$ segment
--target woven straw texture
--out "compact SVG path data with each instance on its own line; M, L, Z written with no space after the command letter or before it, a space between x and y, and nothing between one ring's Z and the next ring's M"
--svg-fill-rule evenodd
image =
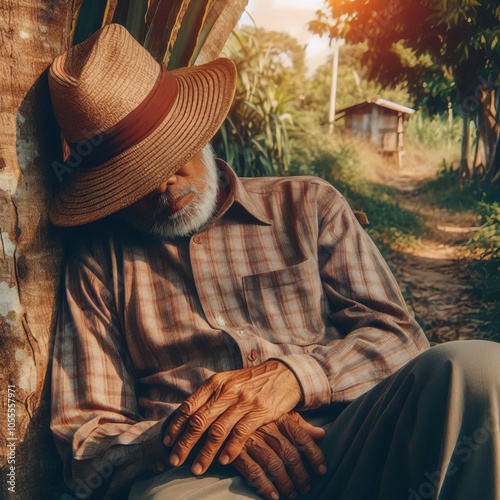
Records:
M129 206L165 182L173 173L190 160L209 142L224 120L233 100L236 83L236 69L229 59L218 59L204 65L171 71L177 80L178 94L173 106L161 124L149 136L107 162L95 167L76 167L71 173L67 173L53 200L49 215L54 224L62 226L74 226L88 223L107 216ZM54 112L66 140L70 143L82 141L112 127L138 106L148 94L158 78L160 66L140 44L120 25L110 24L54 60L49 70L49 86Z

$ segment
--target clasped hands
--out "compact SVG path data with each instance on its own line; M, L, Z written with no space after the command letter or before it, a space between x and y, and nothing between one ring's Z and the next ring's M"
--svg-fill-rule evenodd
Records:
M326 473L326 463L321 451L314 441L324 436L324 431L307 423L298 413L292 411L301 399L301 389L293 372L284 364L276 360L270 360L254 367L218 373L214 375L181 404L164 433L163 445L173 448L170 457L170 464L175 467L183 464L196 443L205 434L206 440L193 463L192 472L198 475L206 471L221 448L219 462L224 465L232 463L239 472L261 495L270 500L276 500L280 494L292 498L296 497L296 489L303 495L310 491L310 478L303 461L304 456L314 472L321 474Z

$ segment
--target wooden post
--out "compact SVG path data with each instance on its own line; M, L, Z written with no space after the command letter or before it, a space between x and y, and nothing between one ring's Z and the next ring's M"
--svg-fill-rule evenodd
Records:
M336 99L338 76L339 48L345 44L345 42L343 39L333 38L331 41L333 50L332 69L332 76L330 97L329 118L329 133L332 134L334 129L334 125L336 109Z
M404 118L403 113L399 112L398 115L397 137L397 141L398 161L398 168L402 168L403 164L404 148Z

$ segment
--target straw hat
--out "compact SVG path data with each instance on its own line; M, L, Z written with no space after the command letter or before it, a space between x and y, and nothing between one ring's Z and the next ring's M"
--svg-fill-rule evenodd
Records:
M64 166L61 185L53 200L49 215L52 222L60 226L74 226L89 223L125 208L154 190L191 159L208 143L221 125L231 106L236 84L236 69L229 59L218 59L207 64L168 72L120 25L110 24L54 60L49 71L49 86L54 112L71 152Z

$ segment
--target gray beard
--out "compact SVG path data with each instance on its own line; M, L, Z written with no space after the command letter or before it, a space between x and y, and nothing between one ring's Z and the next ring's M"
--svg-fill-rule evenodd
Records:
M193 201L171 214L165 212L173 200L168 190L159 196L153 215L154 224L145 228L144 221L126 213L125 220L138 230L149 235L154 236L167 241L171 241L177 238L191 236L210 224L215 217L217 209L218 181L218 173L215 158L215 153L209 143L201 152L201 159L205 172L204 187L202 191L193 186L189 187L177 196L178 199L190 193L194 193L197 195Z

